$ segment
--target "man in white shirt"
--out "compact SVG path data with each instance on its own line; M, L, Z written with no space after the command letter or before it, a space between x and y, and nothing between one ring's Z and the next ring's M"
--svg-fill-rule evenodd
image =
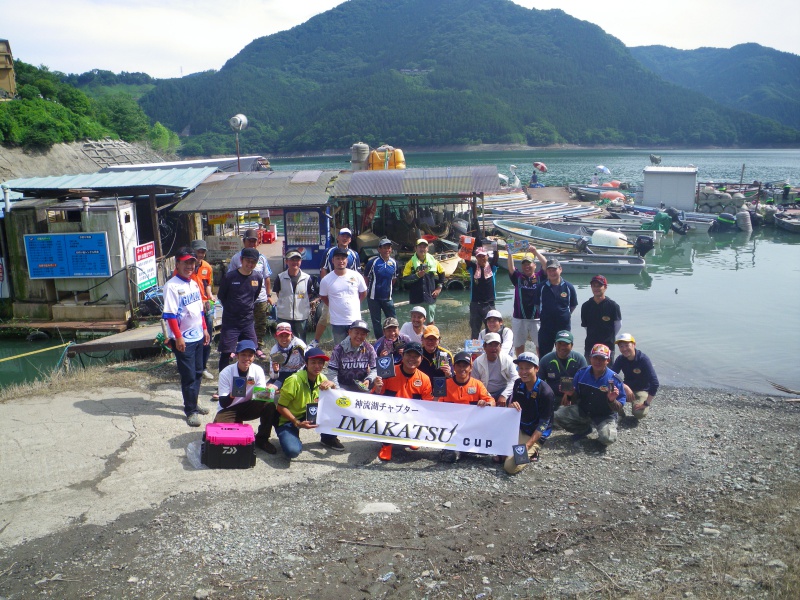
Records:
M518 376L516 367L510 355L505 352L501 352L501 339L498 333L487 333L484 339L484 353L474 361L472 376L482 382L496 402L498 406L505 406L513 391L513 385Z
M348 254L346 250L337 247L333 252L332 261L334 270L326 275L320 283L319 295L322 302L328 307L334 342L335 346L347 337L350 325L361 318L361 303L367 296L367 286L363 277L356 271L347 268Z
M418 306L414 306L410 312L410 321L403 324L399 334L406 335L412 341L420 343L422 342L422 335L425 328L425 323L427 316L425 308Z

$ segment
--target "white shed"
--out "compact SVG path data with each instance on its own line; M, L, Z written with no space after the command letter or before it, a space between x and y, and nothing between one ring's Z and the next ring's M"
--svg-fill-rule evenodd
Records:
M695 211L697 176L697 167L681 167L649 166L644 169L644 187L642 204L646 206L659 207L663 204L680 210Z

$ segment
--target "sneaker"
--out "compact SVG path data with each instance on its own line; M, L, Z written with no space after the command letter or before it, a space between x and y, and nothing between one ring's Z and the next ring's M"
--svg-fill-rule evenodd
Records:
M314 339L308 346L310 350L310 348L315 348L319 347L320 343L318 340Z
M407 446L407 450L412 451L418 451L420 448L420 446L416 446L411 445Z
M574 442L578 442L582 440L588 436L591 432L592 431L591 427L585 431L581 433L577 433L572 435L572 441Z
M442 462L455 463L459 461L461 457L460 452L456 451L448 450L443 450L441 454L441 458Z
M378 457L381 461L387 461L387 462L392 460L392 444L383 444L379 452Z
M337 437L327 438L321 441L322 445L331 449L339 451L344 451L345 447Z
M187 424L192 427L200 427L202 423L199 413L193 413L187 416Z
M202 377L209 380L213 380L214 379L214 375L209 371L206 368L202 373Z
M217 393L215 393L211 395L210 400L212 402L219 402L219 394Z
M256 352L256 359L262 361L266 359L266 354L260 349L259 348Z
M269 454L273 455L277 453L277 448L267 439L262 439L256 438L255 442L255 446L260 449Z
M206 415L209 414L210 410L206 407L201 407L203 406L198 405L196 410L198 411L196 412L202 415Z

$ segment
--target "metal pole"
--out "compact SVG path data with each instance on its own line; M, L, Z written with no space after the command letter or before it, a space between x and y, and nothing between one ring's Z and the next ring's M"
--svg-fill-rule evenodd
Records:
M235 136L236 143L237 163L237 171L241 173L240 158L239 138L239 134L238 131L236 131Z

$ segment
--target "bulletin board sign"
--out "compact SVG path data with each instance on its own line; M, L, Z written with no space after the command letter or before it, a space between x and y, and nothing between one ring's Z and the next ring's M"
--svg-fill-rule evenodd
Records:
M85 278L111 277L111 270L107 236L106 232L80 232L82 233L24 234L24 240L28 266L28 271L30 279Z

